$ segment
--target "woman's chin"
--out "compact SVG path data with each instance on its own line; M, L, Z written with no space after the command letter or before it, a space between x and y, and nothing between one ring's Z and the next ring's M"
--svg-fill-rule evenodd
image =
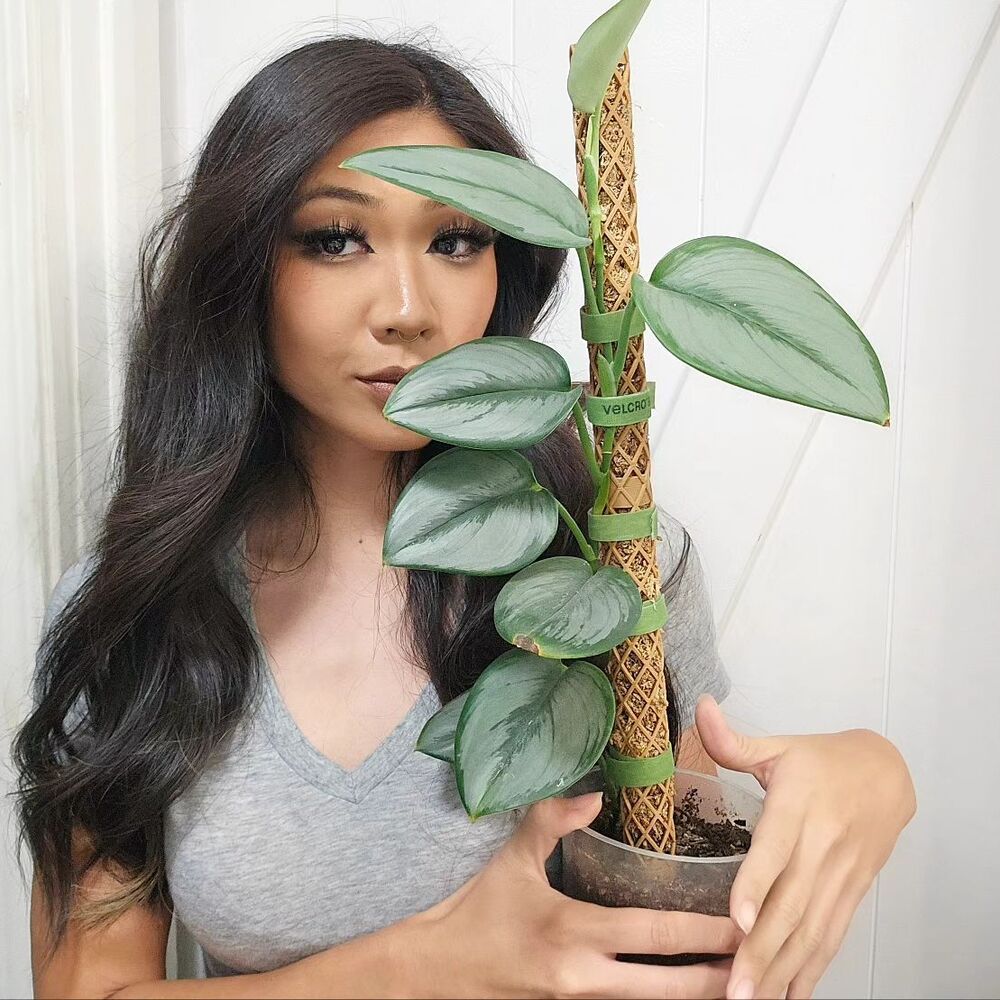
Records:
M421 449L430 443L432 439L409 429L391 423L383 417L387 430L384 436L386 443L385 450L398 451L413 451Z

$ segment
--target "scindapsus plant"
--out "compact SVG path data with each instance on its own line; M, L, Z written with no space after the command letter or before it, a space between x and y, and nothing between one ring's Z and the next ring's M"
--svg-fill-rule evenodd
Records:
M382 560L388 565L471 575L512 575L496 598L496 631L512 646L490 665L467 692L445 705L424 727L415 749L453 764L460 799L472 820L564 792L599 763L614 800L634 788L663 787L670 806L674 760L670 750L634 755L617 750L623 693L591 659L663 627L668 612L662 594L646 598L629 572L601 557L611 545L657 537L656 506L608 510L614 436L647 423L654 403L654 383L620 392L626 359L640 352L645 326L672 355L703 373L758 393L885 426L890 422L888 393L877 354L854 321L812 278L777 253L742 238L720 235L693 238L663 255L647 278L631 272L621 308L607 309L605 279L606 212L601 210L600 111L630 39L650 0L621 0L587 28L573 49L567 86L575 114L586 118L580 195L532 163L492 151L431 145L389 146L366 150L340 164L458 208L516 241L577 251L583 279L582 336L595 349L591 393L573 385L565 358L547 345L521 338L491 337L464 343L416 367L399 382L382 411L388 420L452 447L421 466L401 492L386 527ZM539 484L521 452L545 438L572 417L597 496L586 525L578 524L557 497ZM561 518L579 545L579 557L540 558L555 537ZM666 683L660 645L660 685ZM673 850L661 837L659 851Z

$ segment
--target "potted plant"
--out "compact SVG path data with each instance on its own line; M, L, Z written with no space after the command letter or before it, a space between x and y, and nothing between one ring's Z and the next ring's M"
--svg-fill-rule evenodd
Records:
M549 796L605 788L607 806L593 826L564 838L564 891L598 902L727 914L729 889L760 809L761 800L730 781L675 769L668 727L662 632L668 611L659 583L647 427L656 385L645 381L643 330L687 365L747 390L888 426L889 397L878 356L856 323L811 277L771 250L735 236L708 236L689 240L665 254L645 280L638 269L627 45L650 0L621 0L590 25L570 52L568 87L575 115L579 192L530 162L486 150L427 145L378 147L340 163L452 206L519 241L576 250L586 291L580 326L591 360L590 392L572 384L564 357L544 344L515 337L480 338L442 353L405 375L382 410L388 420L452 447L423 464L402 490L388 520L383 547L384 564L468 575L511 575L495 601L494 625L510 647L463 693L427 721L415 749L453 764L459 796L471 819L524 806ZM572 417L597 497L584 526L536 478L521 450L539 442ZM542 558L563 520L579 546L579 555Z

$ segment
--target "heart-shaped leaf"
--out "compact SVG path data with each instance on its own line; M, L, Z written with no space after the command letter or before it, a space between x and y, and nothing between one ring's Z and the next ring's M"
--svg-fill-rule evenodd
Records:
M648 282L634 274L631 288L638 310L659 341L680 360L709 375L755 392L884 425L889 423L889 402L883 370L872 346L844 309L814 280L783 257L755 243L726 235L692 239L669 252L655 267Z
M572 388L570 370L561 354L547 345L517 337L489 336L461 344L421 364L402 378L387 400L383 413L388 420L438 441L483 450L528 448L545 438L565 421L582 392L582 386Z
M594 572L586 560L568 556L555 556L535 562L514 575L499 592L494 607L494 619L498 633L513 645L546 658L586 657L599 654L616 646L632 633L642 612L642 594L628 573L615 566L602 566Z
M577 194L555 176L527 160L494 151L428 144L379 147L364 151L341 162L340 167L357 170L454 207L506 234L524 242L550 247L573 248L589 245L590 239L586 212Z
M615 697L608 677L594 665L582 660L565 665L561 661L541 658L514 648L499 656L477 679L462 710L455 734L455 771L460 797L470 818L501 812L546 798L574 784L595 765L610 737L615 715Z
M649 5L650 0L620 0L587 27L574 47L568 76L567 89L575 110L593 115L601 105L611 79L635 29Z
M388 520L383 543L383 564L479 576L503 575L515 572L534 561L548 548L557 531L559 516L556 499L538 484L529 461L515 451L491 452L454 447L431 459L418 469L402 491Z
M450 763L454 763L454 743L457 724L469 692L465 691L442 707L426 721L419 735L414 750Z

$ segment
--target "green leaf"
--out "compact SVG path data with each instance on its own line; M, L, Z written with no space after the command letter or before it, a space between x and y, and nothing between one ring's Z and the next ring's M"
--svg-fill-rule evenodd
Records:
M470 692L465 691L442 707L426 721L419 735L414 750L450 763L454 763L454 744L456 727L462 710Z
M462 710L455 735L455 769L459 795L471 818L501 812L543 799L569 787L586 774L597 761L610 737L615 715L614 692L606 675L591 663L577 660L567 665L513 648L496 659L476 681Z
M612 396L617 394L617 382L614 376L613 366L599 349L596 355L600 386L602 395L607 396Z
M631 288L638 309L657 339L680 360L709 375L755 392L887 426L889 419L889 400L881 364L869 341L844 309L814 280L783 257L755 243L726 235L693 239L671 250L655 267L648 282L634 274Z
M555 498L536 482L530 462L515 451L490 452L453 447L422 465L403 488L388 521L383 542L383 564L479 576L504 575L515 572L534 561L550 546L558 528L559 514Z
M600 108L618 62L622 57L634 31L649 5L650 0L620 0L587 27L574 47L569 70L567 89L575 110L593 115Z
M489 336L461 344L421 364L402 378L387 400L383 413L389 421L439 441L483 450L520 449L536 444L565 422L582 392L582 386L572 387L570 371L562 355L547 345L517 337Z
M524 242L550 247L573 248L589 245L591 241L586 212L577 194L555 176L527 160L494 151L440 145L423 144L377 147L357 154L339 163L340 167L359 171L457 208L500 231Z
M642 612L642 595L630 575L616 566L603 566L595 572L586 560L568 556L557 556L535 562L513 576L498 593L494 608L494 619L498 633L511 644L545 658L585 657L599 654L616 646L632 633Z

